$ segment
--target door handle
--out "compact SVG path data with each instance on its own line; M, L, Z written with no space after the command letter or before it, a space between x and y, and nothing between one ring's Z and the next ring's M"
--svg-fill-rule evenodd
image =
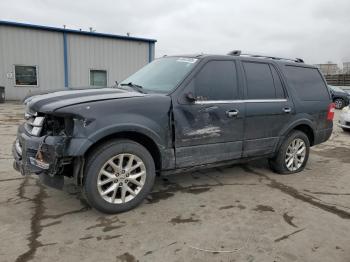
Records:
M227 117L232 118L233 117L237 117L239 113L240 112L236 109L231 110L227 111L226 112Z
M284 107L286 108L283 108L283 110L285 113L289 113L293 110L292 109L288 107Z

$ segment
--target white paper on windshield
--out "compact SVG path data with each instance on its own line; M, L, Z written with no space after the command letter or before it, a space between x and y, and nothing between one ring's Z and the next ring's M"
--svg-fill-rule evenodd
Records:
M179 62L190 63L194 63L199 59L192 58L180 58L175 61Z

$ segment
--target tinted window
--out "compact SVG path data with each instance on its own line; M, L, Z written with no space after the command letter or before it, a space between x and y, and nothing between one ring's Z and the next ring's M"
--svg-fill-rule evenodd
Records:
M233 61L211 61L206 64L196 76L194 79L194 85L195 95L198 100L230 100L238 98L238 94L237 75L235 65Z
M282 84L281 80L276 70L273 66L270 65L271 73L272 71L273 78L275 89L275 97L278 98L285 98L285 93Z
M276 97L275 91L274 82L270 68L269 64L260 63L244 62L243 64L247 82L247 87L248 99L272 99Z
M318 70L313 68L308 68L292 66L286 66L286 76L288 80L289 85L294 88L298 96L302 100L308 101L329 100L330 98L326 86Z

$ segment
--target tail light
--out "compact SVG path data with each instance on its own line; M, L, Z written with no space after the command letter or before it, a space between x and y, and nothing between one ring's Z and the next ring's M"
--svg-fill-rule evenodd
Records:
M333 121L334 117L335 108L335 104L333 103L331 103L328 108L327 119L327 120L332 121Z

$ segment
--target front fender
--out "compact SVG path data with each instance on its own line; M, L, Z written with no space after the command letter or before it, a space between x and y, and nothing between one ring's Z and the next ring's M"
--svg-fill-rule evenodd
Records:
M166 125L162 127L151 119L141 116L130 114L125 114L124 116L118 115L118 123L113 123L111 119L107 118L103 118L100 120L94 120L97 122L91 124L91 126L86 127L85 134L86 136L83 138L73 138L70 145L69 150L69 155L79 156L84 155L89 148L91 146L102 139L109 136L124 132L129 132L138 133L148 137L155 142L161 152L167 147L167 137L168 131ZM128 119L133 119L133 123L125 121ZM79 129L84 129L84 127L80 125ZM113 124L107 124L108 122Z

